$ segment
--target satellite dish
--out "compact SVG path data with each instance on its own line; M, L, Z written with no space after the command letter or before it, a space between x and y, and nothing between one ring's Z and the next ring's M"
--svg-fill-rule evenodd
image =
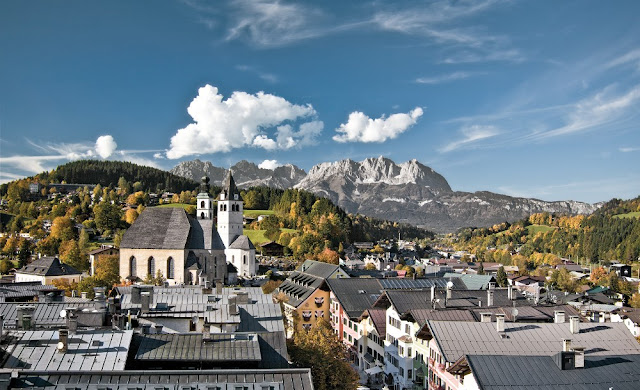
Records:
M64 349L64 344L63 342L59 342L57 345L57 349L60 350Z
M454 284L452 281L448 281L447 284L447 288L453 288Z
M512 311L512 316L515 318L518 314L519 313L517 308L513 308Z
M62 309L60 312L60 317L62 318L66 318L67 312L65 309Z

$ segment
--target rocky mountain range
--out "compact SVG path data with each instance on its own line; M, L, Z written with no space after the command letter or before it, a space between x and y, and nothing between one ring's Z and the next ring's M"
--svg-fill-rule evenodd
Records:
M425 227L438 232L450 232L465 226L487 226L506 221L514 221L538 212L548 212L574 214L590 214L601 205L572 201L549 202L536 199L513 197L485 191L467 192L453 191L444 177L416 160L398 164L387 158L379 157L358 162L347 159L337 162L316 164L307 174L301 169L293 165L285 165L272 170L258 168L255 164L243 160L231 168L239 187L264 185L280 188L299 188L327 197L346 211ZM224 177L225 169L215 167L210 163L197 160L181 163L170 171L175 174L197 180L204 175L208 175L214 184L220 185Z

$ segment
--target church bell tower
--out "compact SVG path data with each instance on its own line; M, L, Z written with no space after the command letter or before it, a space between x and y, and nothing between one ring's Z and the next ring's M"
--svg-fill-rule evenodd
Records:
M235 183L230 170L223 185L223 189L218 198L218 232L226 248L239 236L243 234L243 202Z
M197 204L196 215L198 219L207 220L212 220L214 215L213 204L213 200L209 193L209 183L210 179L206 176L202 178L200 187L199 192L197 196Z

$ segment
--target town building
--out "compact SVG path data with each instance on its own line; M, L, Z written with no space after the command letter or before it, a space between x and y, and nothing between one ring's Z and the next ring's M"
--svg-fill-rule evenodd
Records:
M55 280L64 280L70 283L76 283L80 281L82 276L82 272L67 264L62 263L57 257L42 257L31 262L20 269L16 270L15 277L15 282L39 282L43 285L52 285Z
M99 248L89 252L90 270L90 274L92 277L95 273L95 268L98 262L99 262L110 256L119 256L119 249L112 246L103 246Z

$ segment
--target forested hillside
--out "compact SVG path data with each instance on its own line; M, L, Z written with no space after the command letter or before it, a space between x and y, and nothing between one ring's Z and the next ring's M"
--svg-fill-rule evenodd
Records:
M139 183L139 189L148 192L159 192L163 191L178 192L195 189L197 182L183 177L174 175L169 172L147 166L143 166L128 162L116 161L80 160L58 166L55 170L36 175L32 180L41 184L57 183L90 184L99 184L103 187L116 187L122 178L131 183ZM0 195L6 194L6 186L4 193L0 188Z
M640 255L640 221L638 217L640 209L640 197L626 201L616 199L609 201L599 210L591 216L576 216L572 217L545 213L533 214L527 219L511 224L503 223L490 228L464 229L459 232L457 246L469 249L488 261L501 259L507 260L506 252L518 251L519 259L525 258L534 263L540 263L542 258L559 257L570 257L593 263L614 260L629 262L637 260Z

